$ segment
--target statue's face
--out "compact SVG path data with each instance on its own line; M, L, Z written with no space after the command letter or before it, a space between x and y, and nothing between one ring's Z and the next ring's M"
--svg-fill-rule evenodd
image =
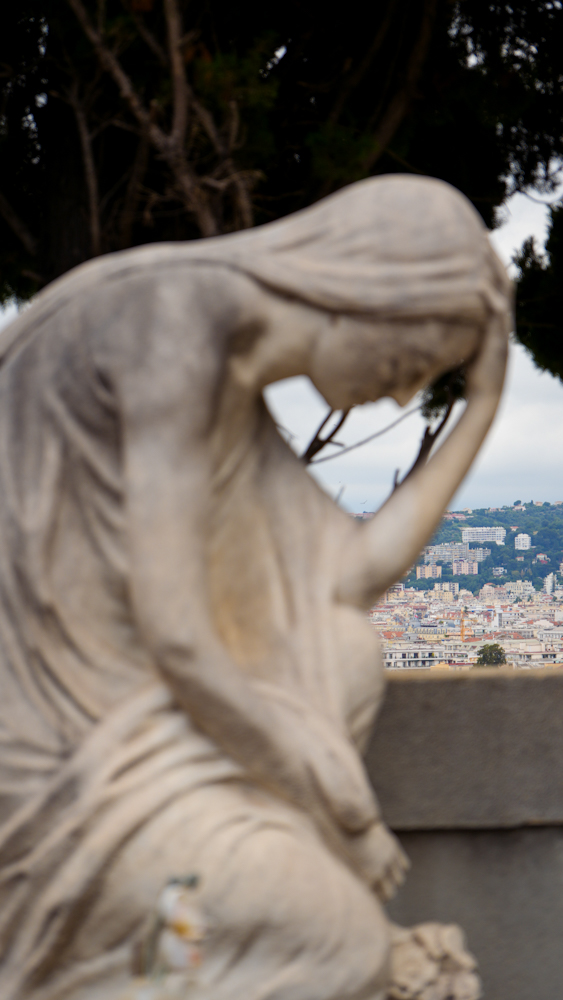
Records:
M372 320L347 316L330 317L317 338L313 349L310 377L330 406L336 410L348 409L356 405L386 397L393 398L403 406L421 389L440 375L470 360L476 353L483 335L482 329L475 324L433 320L376 322Z

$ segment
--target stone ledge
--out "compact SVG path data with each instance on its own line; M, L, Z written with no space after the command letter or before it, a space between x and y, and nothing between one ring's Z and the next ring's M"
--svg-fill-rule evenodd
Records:
M563 670L482 670L438 675L427 671L390 672L386 698L366 756L368 770L378 794L386 822L395 830L492 829L563 824Z

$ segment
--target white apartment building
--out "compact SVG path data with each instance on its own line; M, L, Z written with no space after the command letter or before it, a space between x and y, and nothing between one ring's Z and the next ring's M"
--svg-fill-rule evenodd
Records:
M520 621L520 616L515 612L508 612L496 609L493 620L493 629L504 629L511 625L517 625Z
M500 527L470 527L462 529L462 540L464 543L479 542L494 542L498 545L503 545L506 534L506 528Z
M455 583L449 581L434 585L434 592L439 594L444 593L459 594L459 583Z
M531 547L531 536L525 533L518 533L515 538L515 550L529 550Z
M509 582L504 585L507 592L515 596L519 597L527 595L530 596L534 595L536 592L532 582L527 580L518 580L514 582Z
M417 644L398 641L384 650L384 664L386 669L429 669L432 665L441 661L443 653L441 645L432 645L425 643Z
M524 669L539 668L545 667L562 661L559 653L552 648L546 648L545 643L540 643L540 649L531 647L511 650L510 655L510 659L516 668Z

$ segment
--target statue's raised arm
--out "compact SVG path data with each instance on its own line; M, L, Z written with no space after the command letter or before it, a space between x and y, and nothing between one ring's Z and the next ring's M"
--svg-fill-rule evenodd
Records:
M410 566L466 472L493 418L502 384L510 313L510 287L477 214L459 192L435 180L395 175L363 181L294 216L258 229L191 243L150 246L93 260L56 282L3 334L0 350L0 973L1 1000L378 1000L398 994L401 962L412 932L391 930L382 905L404 877L407 859L384 823L360 756L385 686L380 651L363 607ZM463 361L468 374L468 407L452 433L426 466L407 479L368 526L359 527L324 494L280 436L261 398L265 385L292 375L308 375L333 409L391 396L400 402ZM467 953L443 944L452 996L474 1000L480 991ZM421 965L437 982L443 971L418 936Z
M470 467L494 419L503 386L508 346L506 315L492 313L477 353L467 364L467 407L453 431L427 464L415 469L394 492L370 522L360 526L355 542L347 548L339 592L342 600L368 607L372 606L387 588L408 570L437 526L445 509ZM459 333L461 342L465 331L454 328L453 333ZM444 332L451 335L451 329Z

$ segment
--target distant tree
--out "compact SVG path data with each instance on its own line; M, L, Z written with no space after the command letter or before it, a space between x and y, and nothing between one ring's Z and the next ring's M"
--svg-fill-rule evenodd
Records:
M476 662L476 666L498 666L506 663L506 657L504 649L498 643L484 644L478 651L478 658Z

